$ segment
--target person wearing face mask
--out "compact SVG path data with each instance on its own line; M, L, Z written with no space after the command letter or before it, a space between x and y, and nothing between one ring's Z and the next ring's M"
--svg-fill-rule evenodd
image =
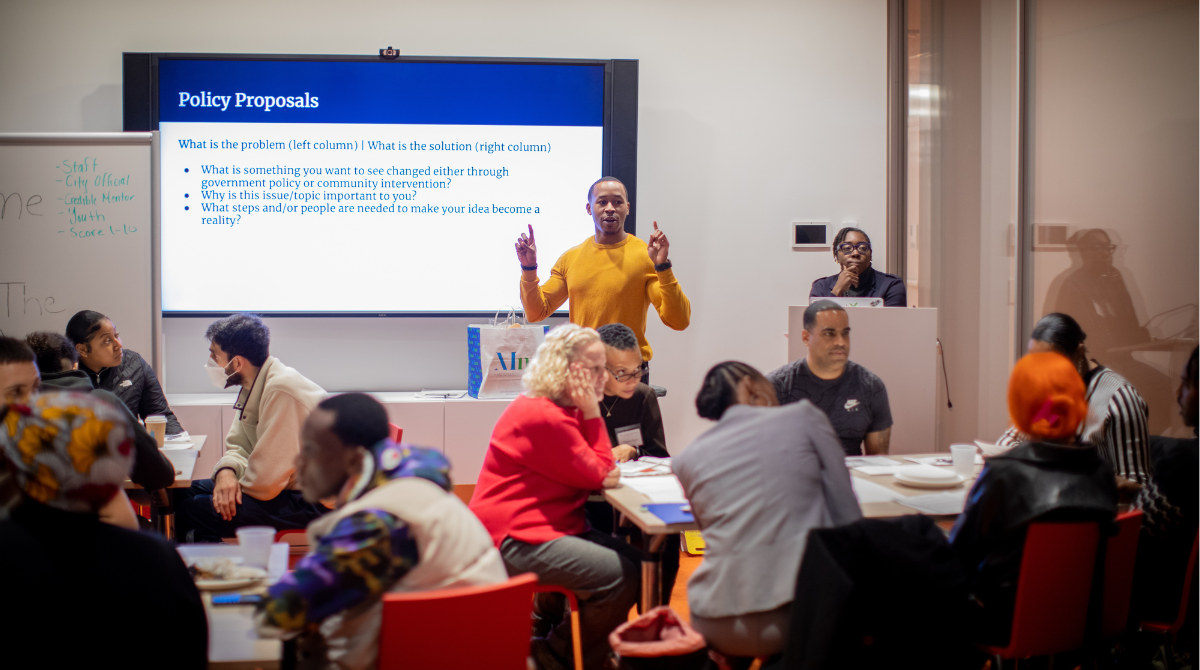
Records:
M151 415L164 415L167 420L167 435L177 435L185 431L171 410L153 369L137 352L124 348L115 324L103 314L90 310L83 310L70 317L65 333L77 349L79 367L91 380L93 388L108 391L120 398L134 415L142 420Z
M523 308L530 322L545 320L569 298L570 322L594 329L609 323L623 323L633 330L638 340L643 358L648 363L654 354L645 337L648 307L653 304L664 324L675 330L685 330L690 322L690 303L675 277L668 257L669 242L656 223L647 243L625 232L624 224L631 207L625 185L614 177L602 177L589 188L586 210L594 222L594 235L583 243L566 251L556 262L547 281L539 286L536 242L531 224L528 235L522 234L515 245L522 272L520 287ZM648 370L642 379L648 383Z
M746 363L727 361L714 366L707 374L695 401L698 414L717 423L699 437L672 463L706 543L706 558L689 579L688 596L692 626L736 668L747 668L755 657L777 654L783 650L799 570L810 529L845 525L863 518L845 464L842 446L823 410L806 400L778 407L773 383Z
M591 491L618 485L620 476L600 408L605 378L605 347L595 330L566 323L550 331L533 358L523 379L526 391L509 405L495 426L470 505L498 547L510 575L535 572L543 584L560 585L574 591L579 598L584 665L588 670L607 667L610 651L606 636L625 620L640 591L641 555L632 545L588 527L583 506ZM571 640L569 619L564 619L545 639L535 638L530 653L541 668L569 667Z
M235 314L212 323L205 333L210 342L206 371L217 388L242 387L233 408L239 412L225 439L225 455L213 466L213 479L196 481L178 496L176 521L180 538L193 542L216 542L235 535L238 527L257 525L271 526L278 530L302 528L329 509L321 505L303 500L296 474L295 460L300 448L301 429L310 412L325 396L325 390L269 354L269 330L258 317L248 314Z
M899 277L876 270L872 266L872 248L869 238L864 231L853 227L845 227L838 232L833 242L833 257L842 269L838 274L818 279L813 282L810 292L810 302L823 297L883 297L885 307L907 307L907 296L904 281Z
M312 522L307 529L313 550L271 588L259 607L261 627L302 635L296 645L303 660L299 667L362 670L376 667L383 594L455 588L504 582L507 578L503 562L482 524L452 491L449 463L440 451L391 442L385 408L367 394L349 393L324 399L306 420L296 469L306 501L336 499L336 510Z

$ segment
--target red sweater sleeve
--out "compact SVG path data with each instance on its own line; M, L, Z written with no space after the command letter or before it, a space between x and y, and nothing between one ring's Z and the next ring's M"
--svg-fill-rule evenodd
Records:
M575 488L590 490L601 488L604 478L615 466L611 445L603 418L585 420L561 415L528 425L525 429L534 452L524 462L526 467L550 479Z

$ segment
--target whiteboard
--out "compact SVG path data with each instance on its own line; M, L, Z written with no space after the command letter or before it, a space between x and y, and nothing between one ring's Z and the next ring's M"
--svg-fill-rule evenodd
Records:
M125 347L141 354L160 370L152 252L157 214L156 162L157 133L43 133L0 134L0 333L20 338L30 332L43 330L63 333L70 317L82 308L101 312L113 319Z

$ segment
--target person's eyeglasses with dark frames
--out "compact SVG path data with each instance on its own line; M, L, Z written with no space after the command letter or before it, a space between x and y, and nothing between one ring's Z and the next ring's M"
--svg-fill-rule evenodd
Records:
M857 243L843 243L837 247L837 251L844 254L848 254L856 249L861 253L866 253L871 251L871 245L867 242L861 242Z
M627 372L623 372L620 374L615 373L611 368L606 368L609 374L618 382L625 382L636 377L640 379L648 366L644 362L633 371Z

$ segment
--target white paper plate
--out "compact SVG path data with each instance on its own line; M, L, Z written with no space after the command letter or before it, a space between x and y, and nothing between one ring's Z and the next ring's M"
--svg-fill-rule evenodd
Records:
M915 488L938 489L953 488L961 484L965 480L961 475L955 474L951 477L946 479L937 481L913 478L909 476L904 472L898 472L893 475L896 480L906 486Z
M205 579L196 581L196 585L199 590L210 591L223 591L241 589L257 586L262 580L262 578L248 578L244 579L217 580Z

